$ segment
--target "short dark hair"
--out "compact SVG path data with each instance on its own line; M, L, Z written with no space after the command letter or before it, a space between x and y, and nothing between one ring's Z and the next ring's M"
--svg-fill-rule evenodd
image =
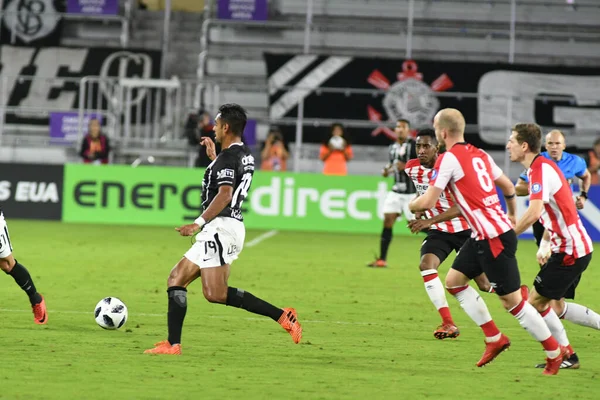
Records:
M417 138L420 137L426 137L424 136L430 137L433 143L437 143L437 138L434 130L430 128L424 128L419 130L416 136Z
M541 151L542 131L539 125L532 123L521 123L515 125L511 130L517 133L516 138L518 144L527 143L530 151L537 154Z
M345 134L346 129L345 128L343 124L336 122L330 126L330 132L334 132L332 131L337 127L339 127L342 131L342 135Z
M227 103L229 104L224 104L219 107L219 113L218 117L223 123L227 123L231 132L237 136L241 137L244 131L247 121L247 113L245 109L239 105L234 103Z
M406 119L405 119L401 118L403 119L399 119L398 118L397 123L399 122L403 122L406 123L410 128L410 121L409 121Z

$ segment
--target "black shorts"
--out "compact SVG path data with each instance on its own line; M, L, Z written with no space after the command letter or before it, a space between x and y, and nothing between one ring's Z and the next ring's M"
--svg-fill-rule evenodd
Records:
M575 290L581 278L582 273L585 271L591 260L592 253L575 260L575 263L567 266L563 265L563 260L567 254L563 253L553 253L539 272L534 281L534 287L539 294L547 298L552 299L559 300L564 297L570 299L574 299L575 295Z
M435 229L432 229L427 232L427 237L423 240L420 251L421 257L422 257L426 254L433 254L438 257L441 263L445 260L452 251L458 252L462 247L466 241L471 235L471 229L456 233L449 233L440 231Z
M513 229L497 237L505 248L494 258L488 240L483 240L477 241L471 238L467 240L455 259L452 268L464 274L470 279L477 277L482 273L486 274L492 286L497 294L501 296L514 292L520 288L520 276L517 261L515 255L517 247L517 237Z

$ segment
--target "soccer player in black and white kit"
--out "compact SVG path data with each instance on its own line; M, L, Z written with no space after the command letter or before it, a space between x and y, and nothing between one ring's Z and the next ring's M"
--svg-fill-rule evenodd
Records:
M0 211L0 269L8 275L12 276L19 287L28 295L34 316L34 323L41 325L46 324L48 319L45 301L43 296L38 292L32 279L27 269L15 259L12 253L13 249L11 244L7 226L2 209Z
M408 222L415 217L408 207L409 202L416 196L416 190L413 183L404 170L408 160L417 158L415 141L409 137L410 127L408 120L401 119L397 121L395 131L397 138L397 142L389 146L389 158L390 162L383 168L382 175L386 177L393 173L394 175L394 184L391 191L388 194L383 205L384 221L384 227L381 234L380 245L380 253L378 258L374 261L368 264L369 267L387 267L387 252L392 239L392 229L397 219L403 214Z
M193 245L171 271L168 280L168 339L155 344L154 348L144 351L150 354L181 354L181 332L187 308L187 286L200 276L204 297L210 302L241 308L253 313L267 316L278 322L291 336L295 343L300 343L303 329L297 319L296 311L292 308L278 308L244 290L228 286L231 263L238 257L244 245L245 231L242 214L242 204L246 197L251 184L255 166L253 157L241 138L247 119L245 110L237 104L226 104L221 106L215 120L214 132L223 150L216 156L214 142L204 139L202 144L207 147L207 154L212 161L205 172L202 184L202 202L203 212L194 222L175 229L183 236L190 236L200 230Z

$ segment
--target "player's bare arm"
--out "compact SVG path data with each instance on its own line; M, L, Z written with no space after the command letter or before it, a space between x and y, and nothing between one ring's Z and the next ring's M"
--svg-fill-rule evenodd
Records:
M396 169L399 171L403 171L405 169L406 163L406 162L401 161L397 161L395 165Z
M516 195L519 196L525 196L529 194L528 183L524 180L520 178L519 178L515 186Z
M507 215L514 226L516 222L516 210L517 212L516 193L515 186L509 178L504 174L503 174L495 180L495 184L499 187L503 194L505 198L507 207Z
M421 211L425 211L434 207L436 203L442 192L442 189L430 185L423 195L416 198L412 200L409 204L409 208L413 213Z
M581 181L581 190L580 195L576 197L576 207L583 210L585 202L587 199L587 193L590 187L592 178L590 172L586 169L583 175L579 178Z
M387 164L383 167L382 172L382 176L385 177L389 176L390 172L391 172L392 166L391 164Z
M214 160L216 157L216 149L215 144L211 138L207 137L202 137L200 143L201 145L206 146L206 153L210 160Z
M542 236L542 240L540 241L540 245L536 253L536 257L538 262L541 266L545 264L548 260L551 254L551 250L550 233L547 229L545 229Z
M410 221L408 225L412 233L418 233L425 229L430 229L431 225L450 220L457 217L461 216L461 212L458 206L455 204L444 212L433 217L428 219L417 219Z
M544 208L543 200L535 199L537 200L530 200L529 206L525 213L519 220L515 228L515 233L518 235L522 234L525 230L531 226L535 221L539 220Z
M210 221L213 219L230 204L233 194L233 186L223 185L218 188L219 189L218 193L208 207L194 223L185 225L176 229L180 234L182 236L192 236L196 231L200 230L205 223Z

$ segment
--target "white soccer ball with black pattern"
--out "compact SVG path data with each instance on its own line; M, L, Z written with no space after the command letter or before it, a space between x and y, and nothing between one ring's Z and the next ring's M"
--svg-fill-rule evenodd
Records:
M125 304L119 299L115 297L106 297L99 302L95 308L94 314L97 324L104 329L113 330L119 329L126 323L128 315L128 310Z

